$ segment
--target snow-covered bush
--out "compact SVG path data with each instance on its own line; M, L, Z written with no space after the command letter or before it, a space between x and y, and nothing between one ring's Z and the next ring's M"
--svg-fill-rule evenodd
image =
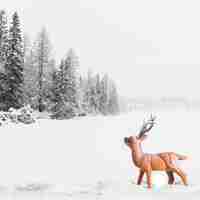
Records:
M7 111L9 119L9 120L14 123L18 123L18 117L20 114L20 109L18 109L10 108L8 112Z
M1 111L0 114L0 125L6 124L11 122L14 123L19 123L30 124L35 122L35 120L33 114L33 109L28 105L18 109L10 108L8 112Z
M8 112L0 111L0 126L1 126L11 121L9 116Z
M28 106L25 106L19 109L13 109L9 110L11 118L12 118L13 122L20 122L26 124L30 124L35 122L35 120L33 114L33 109L29 106L31 105L26 105Z

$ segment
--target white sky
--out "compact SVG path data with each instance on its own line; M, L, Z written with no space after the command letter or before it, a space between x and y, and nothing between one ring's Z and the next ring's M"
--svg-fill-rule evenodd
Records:
M18 10L25 30L33 38L43 25L46 26L53 44L57 58L61 58L71 46L75 49L80 57L81 70L85 72L89 68L99 72L108 72L117 82L121 94L132 97L139 96L151 97L172 96L184 96L194 98L200 97L200 16L199 8L200 6L200 0L136 0L49 0L0 0L1 8L5 8L9 13L14 10Z

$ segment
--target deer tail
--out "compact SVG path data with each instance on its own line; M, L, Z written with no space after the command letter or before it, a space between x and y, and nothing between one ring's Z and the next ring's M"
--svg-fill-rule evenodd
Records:
M177 154L176 155L178 160L184 160L188 159L188 157L183 155Z

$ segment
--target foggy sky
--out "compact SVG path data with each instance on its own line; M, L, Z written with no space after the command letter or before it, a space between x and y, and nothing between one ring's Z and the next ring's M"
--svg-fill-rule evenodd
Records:
M9 15L15 10L19 11L24 31L33 39L42 26L46 26L53 44L57 60L64 56L70 47L74 48L77 53L80 57L80 65L81 71L85 72L90 68L95 72L108 72L118 84L119 90L122 95L133 97L138 96L151 97L174 96L185 96L191 98L200 98L200 92L199 88L200 84L200 28L199 23L200 15L199 8L200 2L197 0L170 0L166 1L162 0L141 0L139 1L129 0L53 0L49 1L45 0L1 0L1 8L6 9Z

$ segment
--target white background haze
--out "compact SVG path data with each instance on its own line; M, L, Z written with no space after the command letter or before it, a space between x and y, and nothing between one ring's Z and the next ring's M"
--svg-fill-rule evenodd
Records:
M200 30L199 21L200 17L199 6L200 2L196 0L191 1L187 0L166 1L154 0L150 1L144 0L137 1L133 0L120 0L116 1L112 0L61 0L57 1L53 0L49 1L43 0L1 0L1 8L5 8L10 13L16 10L19 12L25 32L29 34L33 38L42 26L46 26L53 44L57 60L64 56L69 48L74 47L80 57L81 70L85 72L90 68L94 71L107 72L116 80L121 94L125 96L136 97L151 97L174 96L180 96L192 98L199 98L200 94L197 89L200 84L199 74L200 54Z

